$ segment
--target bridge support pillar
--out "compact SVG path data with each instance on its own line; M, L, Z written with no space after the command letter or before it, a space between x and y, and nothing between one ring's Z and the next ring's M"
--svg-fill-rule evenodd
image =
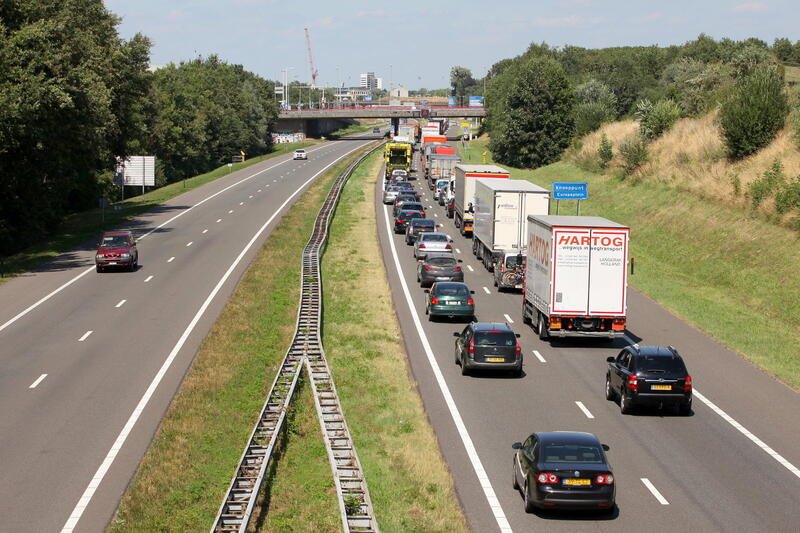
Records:
M399 131L399 127L400 119L398 118L391 118L391 125L395 134Z

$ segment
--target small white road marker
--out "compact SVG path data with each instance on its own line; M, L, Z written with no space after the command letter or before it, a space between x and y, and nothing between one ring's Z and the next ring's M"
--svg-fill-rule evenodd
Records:
M93 332L94 331L90 330L88 331L77 340L80 342L82 342L86 340Z
M240 202L240 204L238 205L243 206L244 204L244 202Z
M146 283L150 281L154 276L152 275L148 276L144 281Z
M486 294L491 294L490 290L486 287L485 286L481 288L483 288L483 289Z
M174 256L170 258L166 261L169 263L173 261L174 261L175 257Z
M228 213L228 214L232 214L234 211L233 210L229 210Z
M277 181L278 180L273 180L273 183L276 183ZM283 177L282 175L281 178Z
M48 375L49 374L41 374L29 387L29 389L33 389L37 387Z
M126 299L122 299L121 301L116 304L115 308L119 308L123 306L126 302L127 301Z
M218 219L217 218L216 223L218 223L222 221L221 217L220 219Z
M470 272L474 272L474 270L472 266L471 265L467 265L467 269L468 268Z
M460 254L461 252L459 248L455 248L456 253Z
M258 191L259 193L262 192L262 189L258 189L257 193Z
M504 316L508 323L509 323L513 324L514 322L512 318L507 314L502 315Z
M193 241L191 241L187 243L186 246L186 247L190 247L193 243Z
M254 197L251 195L249 195L249 199L252 199Z
M537 350L533 350L533 353L541 363L546 363L546 361L542 355Z
M208 229L205 229L201 232L204 234L208 232Z
M434 217L439 217L437 216L439 215L434 213Z
M579 401L575 401L575 403L586 416L586 417L590 419L594 419L594 415L585 407L583 403Z
M642 482L659 502L662 505L669 505L669 503L650 481L648 478L640 478Z

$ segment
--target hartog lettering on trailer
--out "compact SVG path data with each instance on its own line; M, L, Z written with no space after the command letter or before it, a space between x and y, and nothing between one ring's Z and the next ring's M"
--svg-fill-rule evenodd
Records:
M546 267L549 267L551 254L550 242L537 235L531 233L529 236L529 241L528 245L529 255L532 258L538 263Z
M589 235L563 234L559 236L558 245L576 245L583 246L588 245L610 247L608 246L618 247L622 247L624 243L624 238L621 236L613 237Z

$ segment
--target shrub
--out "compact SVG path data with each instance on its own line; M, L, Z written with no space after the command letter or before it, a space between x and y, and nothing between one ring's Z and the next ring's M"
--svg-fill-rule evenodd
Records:
M792 138L799 149L800 149L800 108L796 108L796 109L792 111L790 120L791 124L792 132Z
M597 130L604 123L612 121L615 117L615 112L614 108L600 102L579 103L575 109L575 131L576 135L581 136Z
M776 210L779 214L783 214L793 209L800 210L800 176L796 176L793 180L781 188L776 194L775 201Z
M660 83L667 97L676 101L681 108L683 116L697 116L712 108L715 101L723 88L731 84L731 67L716 63L708 64L688 57L684 57L672 63L665 68L661 75Z
M627 137L620 145L618 150L623 160L623 168L625 175L630 175L637 169L648 161L647 141L642 135L634 134Z
M643 137L650 139L657 138L671 128L681 115L681 108L671 99L664 99L660 100L654 104L645 98L637 104L637 108L635 114L640 123L640 132Z
M597 151L600 161L600 167L604 169L613 158L613 145L604 132L601 137L600 143Z
M749 194L752 202L753 208L758 208L763 201L772 193L781 189L785 182L785 176L783 172L783 166L777 158L772 164L770 168L765 171L763 175L751 183L749 189Z
M788 111L788 98L784 90L783 80L775 68L767 67L759 67L750 74L737 80L736 89L723 104L720 113L720 122L729 158L738 159L748 156L771 142L784 124Z

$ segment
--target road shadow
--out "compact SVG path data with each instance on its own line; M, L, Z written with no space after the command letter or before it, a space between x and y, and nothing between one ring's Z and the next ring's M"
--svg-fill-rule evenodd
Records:
M546 509L536 509L533 514L538 517L545 520L562 521L610 521L618 519L620 514L619 506L615 505L612 511L610 512L604 510L600 511L586 510L587 511Z

